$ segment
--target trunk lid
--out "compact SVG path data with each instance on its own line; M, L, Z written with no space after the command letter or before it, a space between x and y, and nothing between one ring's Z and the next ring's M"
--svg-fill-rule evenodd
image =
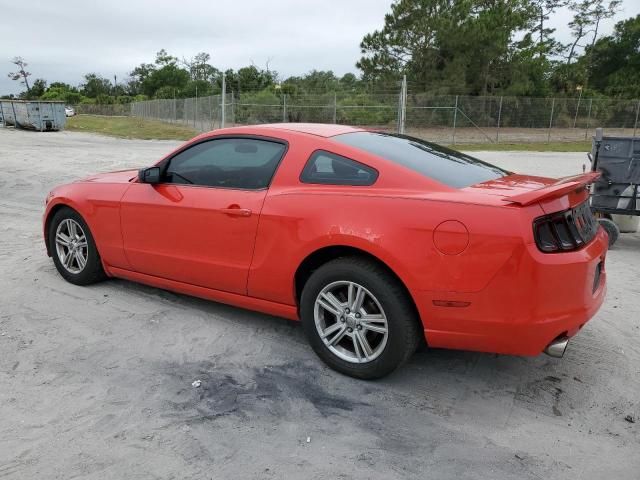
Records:
M591 184L601 175L598 171L557 179L525 175L513 174L486 182L473 185L463 190L472 193L499 196L504 203L525 206L539 203L546 212L558 210L562 208L571 208L584 202L588 197L587 185Z

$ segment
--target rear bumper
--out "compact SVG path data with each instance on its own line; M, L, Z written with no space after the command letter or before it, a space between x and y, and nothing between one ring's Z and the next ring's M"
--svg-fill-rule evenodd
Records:
M538 355L557 337L572 337L596 314L603 302L606 294L606 275L605 260L608 244L607 234L601 228L592 242L580 251L554 254L545 254L539 251L535 244L522 246L482 291L470 293L417 291L413 292L423 323L426 338L429 346L519 355ZM442 300L449 302L449 306L435 306L434 300L443 305Z

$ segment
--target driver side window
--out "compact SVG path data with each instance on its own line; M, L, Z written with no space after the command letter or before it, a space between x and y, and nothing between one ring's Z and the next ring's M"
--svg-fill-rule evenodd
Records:
M267 188L286 149L284 144L273 141L242 138L209 140L195 145L176 155L170 160L163 179L165 183L182 184L213 187L244 189L260 189Z

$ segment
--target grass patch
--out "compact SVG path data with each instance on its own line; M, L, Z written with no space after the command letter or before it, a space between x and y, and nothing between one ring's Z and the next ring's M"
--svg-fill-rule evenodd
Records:
M502 143L496 144L492 143L480 144L456 144L454 148L461 151L520 151L543 152L587 152L591 151L591 141L582 141L580 142L562 142L540 143Z
M150 120L145 120L134 117L117 117L86 115L77 115L79 116L69 117L65 129L72 131L94 133L121 138L151 140L149 139L164 140L187 140L197 135L200 132L188 127Z

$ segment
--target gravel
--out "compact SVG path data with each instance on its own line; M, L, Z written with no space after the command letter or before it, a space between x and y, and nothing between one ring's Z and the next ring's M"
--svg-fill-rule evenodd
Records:
M175 479L226 478L348 478L565 479L637 479L640 468L640 428L629 420L640 415L640 234L624 234L608 256L609 292L604 307L570 344L563 360L543 356L527 358L444 350L421 350L404 369L381 381L363 382L342 376L324 367L307 345L297 323L118 280L82 288L64 282L45 253L40 226L44 198L51 187L91 173L147 165L175 146L177 142L123 140L71 132L37 133L0 129L0 225L0 478ZM474 153L515 171L553 176L581 172L585 154Z

